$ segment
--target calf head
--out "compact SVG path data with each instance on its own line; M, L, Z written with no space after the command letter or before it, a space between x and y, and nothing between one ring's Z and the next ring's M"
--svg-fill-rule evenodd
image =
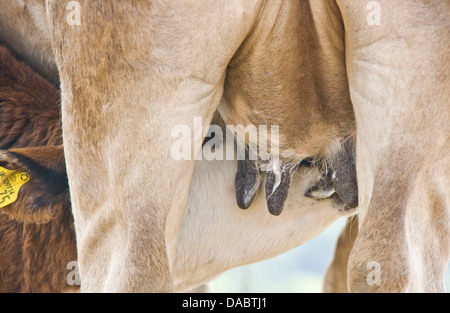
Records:
M70 207L68 184L62 144L58 146L48 146L25 148L18 148L7 150L0 150L0 166L10 170L18 170L26 172L30 176L30 180L20 188L19 194L17 200L9 205L0 209L0 211L5 213L15 220L31 223L45 223L60 215L65 208Z

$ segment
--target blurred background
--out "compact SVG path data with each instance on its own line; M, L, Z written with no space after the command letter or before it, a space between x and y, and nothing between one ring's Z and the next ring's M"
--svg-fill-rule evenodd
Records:
M345 218L339 220L323 233L319 236L301 246L273 259L234 269L225 273L213 282L211 288L212 292L225 293L248 293L246 292L257 293L263 292L272 293L317 293L322 292L324 277L329 264L332 260L337 240L346 222ZM450 270L448 269L446 275L446 291L450 293Z

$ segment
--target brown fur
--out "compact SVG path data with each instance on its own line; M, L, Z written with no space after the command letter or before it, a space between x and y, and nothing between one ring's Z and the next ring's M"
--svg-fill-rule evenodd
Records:
M162 1L106 2L80 1L82 20L81 25L71 27L65 22L66 2L49 0L47 6L54 51L61 77L64 147L77 233L81 273L84 291L173 291L170 268L174 260L177 234L185 208L194 166L194 161L174 162L169 158L171 145L170 132L175 125L192 125L193 116L202 117L204 124L209 124L223 94L225 98L219 110L227 122L233 124L280 125L280 152L282 158L299 162L306 157L331 154L336 142L348 136L354 128L353 116L346 78L344 58L344 31L338 8L334 2L259 1L209 2L190 0L180 2ZM193 138L194 147L201 147L202 138ZM126 156L114 153L125 148ZM84 183L96 181L95 187ZM146 178L137 173L147 173ZM264 80L266 74L273 76Z
M35 71L55 85L59 85L59 76L56 62L53 55L50 35L47 22L41 18L45 13L44 0L26 0L22 1L12 0L2 0L0 14L0 44L5 45L12 50L19 59L23 60L32 67ZM27 40L16 40L19 38L27 38Z
M335 143L349 132L348 88L353 104L357 128L357 154L359 234L349 260L349 285L351 291L443 291L443 272L450 256L448 215L449 205L449 82L449 1L377 0L382 9L381 26L367 23L367 2L350 0L323 1L181 1L79 1L82 9L82 25L72 26L66 22L66 1L46 0L50 31L45 36L51 38L61 77L65 153L77 233L81 272L86 291L172 291L171 266L174 261L177 234L188 196L194 162L175 162L170 159L170 131L174 125L192 125L192 116L200 116L208 124L223 95L225 102L219 108L229 123L281 124L290 126L281 130L281 154L286 159L329 153ZM369 286L366 281L367 263L378 261L382 268L382 285ZM24 46L32 46L37 34L12 38ZM194 138L195 146L200 148L202 138ZM303 80L303 86L291 79ZM95 188L84 182L96 182ZM321 114L331 112L330 119ZM264 70L273 64L272 72ZM267 85L262 82L267 73Z
M47 143L57 144L61 143L59 107L56 100L57 90L51 87L47 93L48 83L30 70L26 65L13 58L6 48L0 48L0 78L2 82L0 90L2 97L0 104L0 112L8 112L0 116L4 121L8 121L14 131L8 133L8 128L1 128L6 135L2 138L6 145L20 147L7 150L0 150L0 165L9 169L20 169L29 173L33 179L21 188L18 200L0 211L9 215L0 214L0 292L57 292L78 290L77 286L72 287L68 286L65 279L68 272L65 265L70 261L76 260L76 255L73 224L68 196L62 145L52 146ZM215 123L225 127L220 117L216 116ZM57 174L50 178L45 170ZM23 147L28 145L39 145L35 147ZM47 206L36 205L40 202ZM9 114L10 119L6 118L5 114ZM11 121L17 121L18 126Z
M31 180L21 188L17 202L0 209L0 292L57 292L76 291L79 287L71 287L66 283L67 263L77 259L73 222L68 195L68 189L63 156L59 107L59 93L56 88L34 72L25 64L16 60L6 48L0 46L0 148L9 150L0 150L0 166L10 169L21 169L30 174Z

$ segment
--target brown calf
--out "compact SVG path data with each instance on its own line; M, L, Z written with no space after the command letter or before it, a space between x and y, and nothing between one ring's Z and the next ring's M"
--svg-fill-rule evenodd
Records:
M21 187L19 199L12 204L0 209L0 264L0 292L51 292L76 291L79 286L69 286L66 281L68 262L77 260L73 220L70 209L66 171L63 161L58 89L31 70L27 65L16 60L6 48L0 46L0 150L0 166L9 169L20 169L31 175L31 180Z

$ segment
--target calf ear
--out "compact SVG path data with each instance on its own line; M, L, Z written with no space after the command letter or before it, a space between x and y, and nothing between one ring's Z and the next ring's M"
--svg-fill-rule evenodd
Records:
M62 213L62 210L68 209L70 204L67 177L62 144L59 146L49 146L26 148L19 148L7 150L0 150L0 166L9 170L17 170L25 172L30 176L29 181L22 186L18 192L17 200L10 204L0 209L0 211L5 213L15 220L31 223L46 223Z

